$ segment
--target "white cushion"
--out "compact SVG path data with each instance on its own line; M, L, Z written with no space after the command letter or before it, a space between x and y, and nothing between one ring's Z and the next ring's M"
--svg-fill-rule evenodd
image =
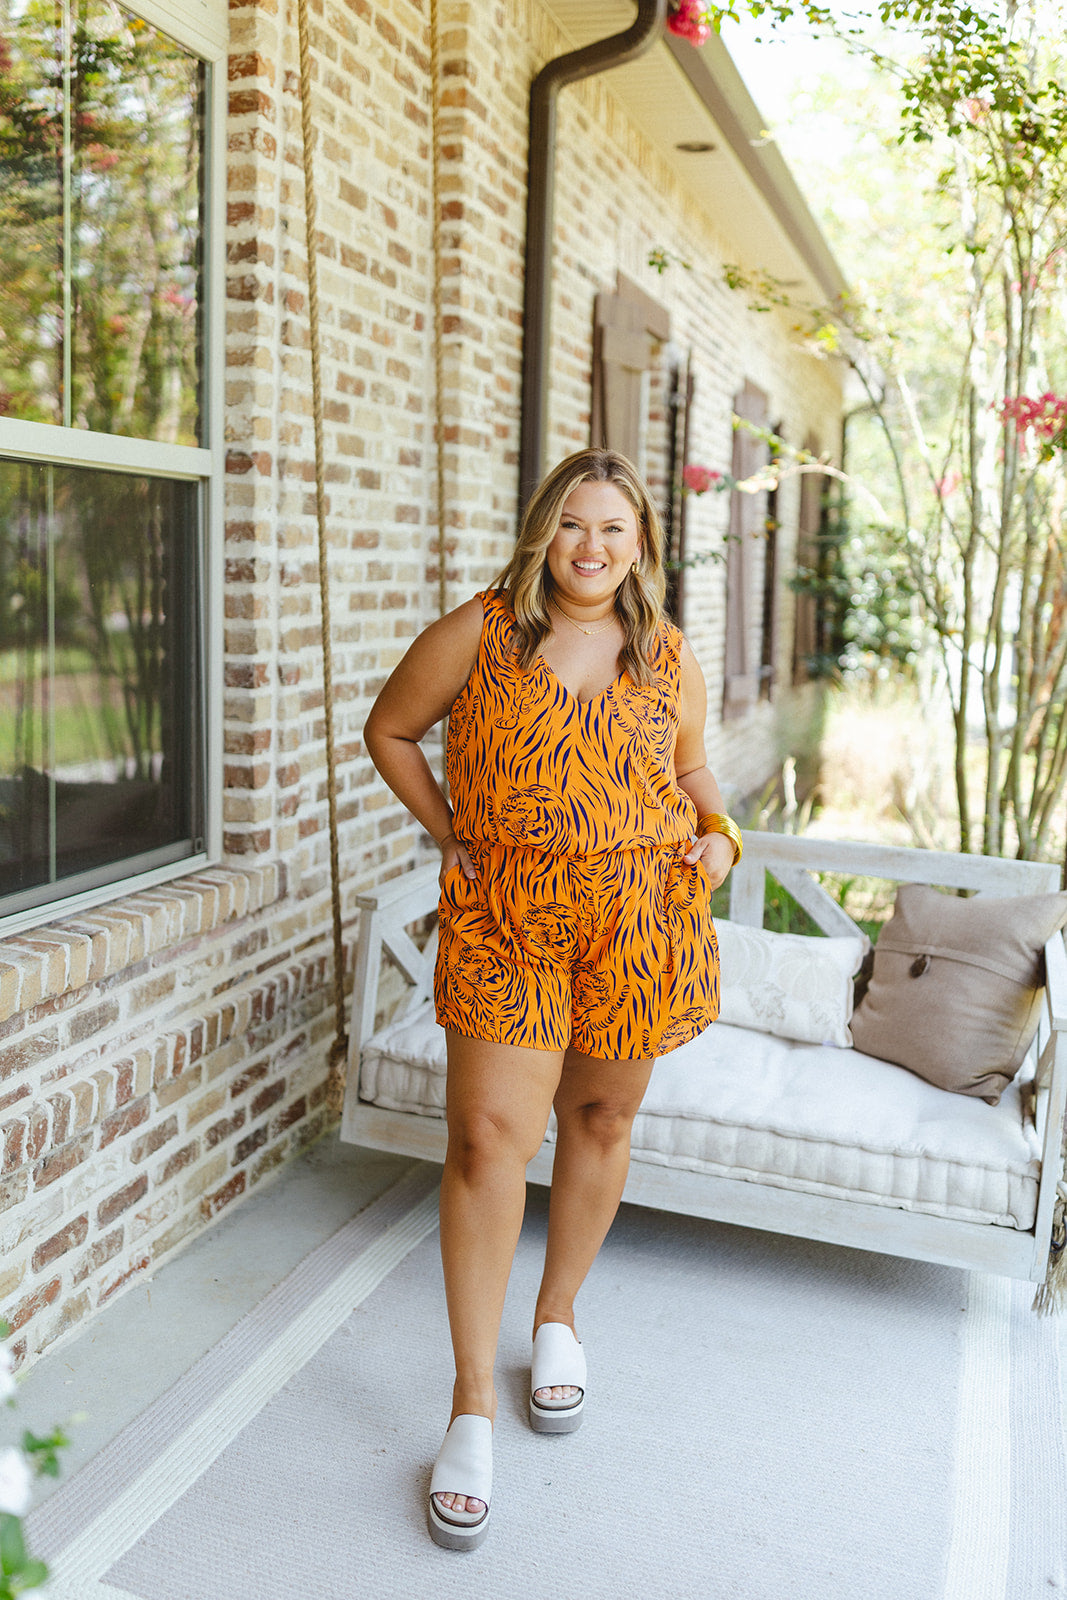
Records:
M1033 1227L1040 1167L1038 1136L1023 1111L1023 1086L1016 1080L997 1106L936 1088L905 1069L853 1050L796 1043L717 1023L695 1039L658 1061L634 1128L633 1151L638 1158L840 1198L1023 1229Z
M1034 1226L1039 1168L1038 1137L1023 1113L1023 1086L1014 1081L997 1106L936 1088L902 1068L850 1050L795 1043L745 1029L719 1024L657 1062L633 1135L634 1159L876 1205L1022 1229ZM444 1116L445 1040L428 1001L411 1015L382 1029L364 1046L360 1096L385 1108Z
M853 1041L848 1026L853 1007L853 977L859 971L867 946L862 936L814 937L774 932L722 919L715 919L720 954L721 1022L796 1041L850 1047Z

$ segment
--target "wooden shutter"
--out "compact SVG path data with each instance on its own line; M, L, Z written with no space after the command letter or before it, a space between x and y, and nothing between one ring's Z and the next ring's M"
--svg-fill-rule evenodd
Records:
M820 536L822 520L823 477L817 474L803 474L801 480L796 566L816 573L820 568ZM793 664L793 681L798 684L808 681L811 675L809 663L820 650L818 603L814 594L802 592L796 595ZM804 449L817 458L819 452L818 440L810 434L805 442Z
M731 495L729 535L727 547L725 655L723 719L742 717L756 702L760 694L763 621L761 577L764 568L766 493L750 494L734 490ZM732 475L739 480L747 479L767 462L767 446L744 429L735 429L733 436ZM766 428L768 396L754 385L748 382L733 401L736 416Z
M670 336L670 313L620 272L615 293L600 293L595 297L594 352L591 416L591 444L623 453L643 470L643 444L647 419L647 373L653 361L653 341L665 342Z
M777 658L778 628L779 529L778 510L779 496L777 488L768 491L765 500L760 657L760 696L771 700L774 690ZM772 430L781 437L782 428L780 423Z

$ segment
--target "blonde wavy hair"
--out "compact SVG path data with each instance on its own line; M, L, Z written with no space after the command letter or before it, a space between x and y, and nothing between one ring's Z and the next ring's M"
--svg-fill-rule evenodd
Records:
M648 657L662 623L666 581L664 567L665 532L648 490L635 466L619 452L591 447L566 457L550 471L531 498L522 521L514 553L495 585L506 592L514 617L512 636L516 659L522 668L529 668L552 627L547 605L554 586L545 556L558 529L565 500L584 482L611 483L631 502L637 517L642 548L636 573L630 570L615 595L615 610L626 634L618 662L636 684L643 686L653 681Z

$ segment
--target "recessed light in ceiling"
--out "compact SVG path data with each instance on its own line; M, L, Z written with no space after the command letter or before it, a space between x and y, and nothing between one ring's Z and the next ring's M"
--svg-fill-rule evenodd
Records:
M715 144L711 142L698 140L690 140L677 143L675 148L686 153L712 153L716 148Z

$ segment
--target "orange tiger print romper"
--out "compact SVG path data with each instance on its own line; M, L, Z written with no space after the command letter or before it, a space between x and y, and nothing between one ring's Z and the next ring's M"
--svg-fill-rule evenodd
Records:
M641 688L626 673L584 705L561 684L541 656L524 671L509 654L511 611L504 593L482 593L484 621L476 667L449 714L447 769L456 836L465 844L478 874L474 882L456 865L445 876L441 893L434 1003L439 1023L463 1036L556 1052L570 1046L593 1059L644 1059L667 1053L708 1027L719 1010L718 949L710 914L711 886L703 867L682 862L697 823L694 803L677 787L672 763L678 728L681 635L664 622L652 651L653 684Z

